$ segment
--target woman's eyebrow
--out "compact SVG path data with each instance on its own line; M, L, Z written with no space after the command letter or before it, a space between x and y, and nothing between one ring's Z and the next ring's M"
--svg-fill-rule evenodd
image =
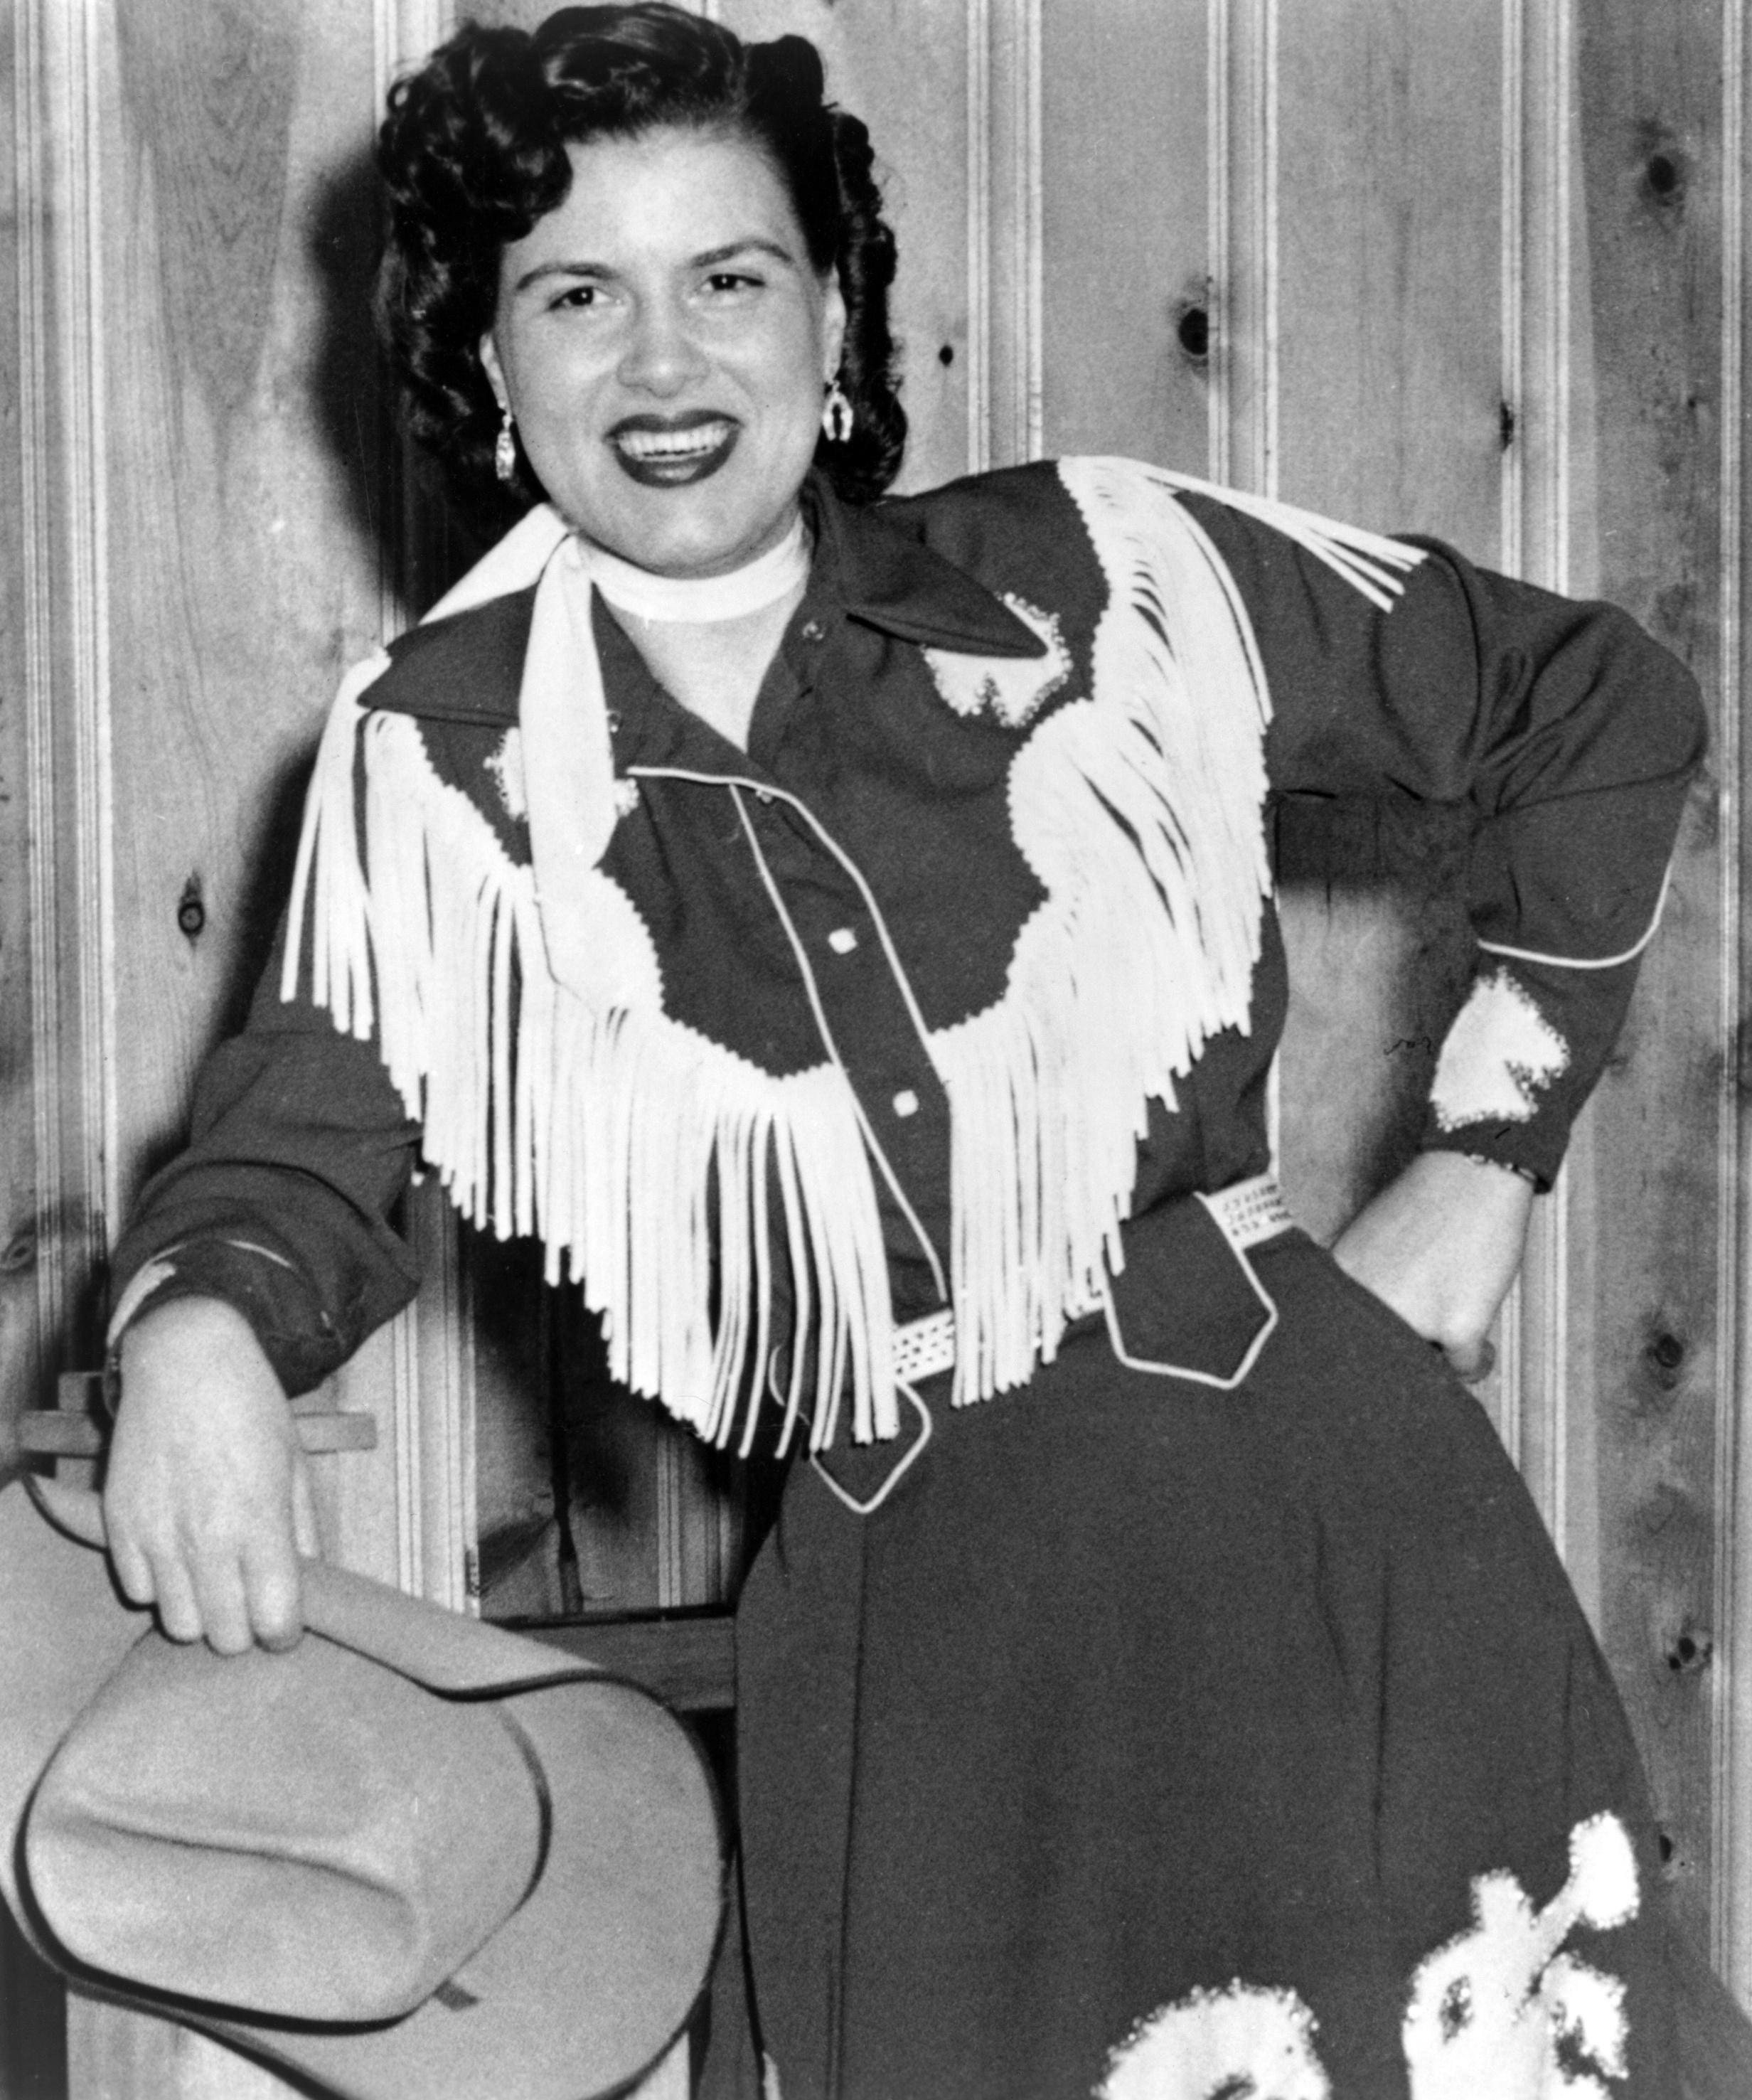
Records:
M691 267L697 268L711 267L751 252L766 254L789 267L796 267L796 258L788 249L780 244L763 237L750 236L702 253L691 258Z
M594 276L612 280L617 274L609 265L591 261L550 260L534 266L515 280L514 292L520 292L549 277L560 276Z
M752 236L702 252L688 258L686 267L691 269L708 269L752 253L764 254L792 269L797 267L796 256L783 245L761 236ZM592 276L613 280L620 274L610 265L589 260L549 260L536 265L518 278L513 289L517 293L548 278Z

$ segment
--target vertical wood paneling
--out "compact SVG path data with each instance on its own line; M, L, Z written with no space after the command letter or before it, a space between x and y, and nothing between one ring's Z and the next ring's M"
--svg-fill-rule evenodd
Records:
M1498 523L1499 345L1497 312L1500 164L1494 120L1502 37L1494 7L1428 8L1416 0L1324 0L1317 8L1285 7L1278 24L1277 188L1282 494L1370 526L1439 532L1481 560L1494 556Z
M42 1317L45 1299L52 1308L63 1272L59 1220L45 1205L39 1176L38 1130L55 1136L37 1085L43 1065L37 977L55 952L36 941L41 811L53 788L42 776L42 696L48 685L42 551L32 540L44 528L40 493L47 474L46 432L29 413L47 381L43 276L47 265L40 19L15 2L0 12L0 280L9 289L0 323L0 1480L17 1468L16 1415L25 1408L49 1404L52 1323ZM33 2092L39 2100L62 2100L65 2001L58 1982L29 1954L8 1916L0 1916L0 2095Z
M1721 432L1722 710L1720 770L1729 792L1724 798L1721 845L1726 953L1732 972L1723 1013L1724 1128L1721 1158L1723 1303L1719 1309L1723 1366L1718 1406L1716 1606L1723 1674L1716 1685L1713 1732L1713 1957L1743 2003L1752 2005L1752 1450L1747 1426L1748 1366L1752 1365L1752 1293L1746 1269L1752 1236L1747 1193L1752 1187L1752 1127L1743 1110L1743 1090L1748 1075L1743 1045L1749 962L1745 822L1749 752L1741 716L1748 691L1746 477L1745 419L1748 406L1749 284L1745 254L1752 168L1748 95L1749 41L1746 0L1723 0L1722 12L1723 310Z
M1235 317L1217 450L1235 476L1332 514L1381 527L1434 529L1487 560L1496 549L1500 391L1498 225L1502 175L1495 125L1503 34L1495 11L1334 0L1317 10L1273 7L1264 0L1226 0L1229 77L1213 87L1226 103L1227 276ZM1340 806L1286 808L1279 823L1278 862L1293 1001L1281 1062L1281 1163L1292 1207L1316 1235L1329 1238L1413 1148L1435 1053L1464 978L1469 943L1460 908L1460 840L1441 818Z
M42 1362L89 1361L115 1175L108 711L108 607L104 593L108 507L102 340L95 324L102 276L99 60L105 22L101 0L76 0L62 8L19 0L17 108L24 163L20 234L22 585L25 664L34 1132L39 1215L50 1227L38 1240L38 1299ZM78 2100L83 2047L103 2015L75 1993L64 2002L67 2089ZM117 2049L146 2062L160 2040L146 2023L115 2033ZM48 2033L41 2000L25 2001Z
M108 489L99 470L103 430L99 339L93 321L93 232L99 201L95 149L97 8L86 2L63 8L21 0L17 9L15 102L24 171L19 224L20 537L32 1033L31 1062L38 1214L46 1224L36 1264L38 1328L51 1352L89 1347L92 1277L101 1265L113 1167L112 1017L108 955L108 629L101 583Z
M1588 1297L1572 1296L1571 1323L1594 1336L1591 1405L1597 1423L1601 1636L1636 1726L1671 1854L1668 1869L1681 1915L1702 1942L1710 1925L1712 1716L1717 1684L1715 1472L1719 1410L1733 1405L1720 1347L1719 1292L1744 1280L1720 1275L1719 1204L1725 1056L1721 1015L1727 971L1720 860L1723 747L1720 738L1684 831L1664 933L1648 952L1629 1029L1594 1103L1591 1173L1573 1189L1573 1233L1589 1255ZM1577 15L1584 189L1600 433L1598 489L1600 585L1688 661L1714 700L1720 675L1721 20L1716 7L1649 10L1625 0L1598 0Z
M1044 14L1041 227L1042 449L1048 455L1116 452L1205 472L1210 351L1199 351L1200 320L1209 338L1211 300L1207 234L1206 1L1048 0Z
M406 1227L421 1269L420 1291L379 1343L347 1366L338 1382L340 1405L371 1413L394 1430L369 1464L330 1465L334 1549L345 1559L448 1608L467 1611L478 1606L474 1352L470 1277L460 1260L454 1214L435 1184L417 1186L406 1201ZM386 640L417 615L458 569L442 507L397 427L386 374L376 404L376 480L386 499L377 543L377 634ZM448 0L373 0L373 91L363 137L368 139L382 112L390 83L448 33L454 14ZM385 1495L393 1486L392 1524L386 1526ZM393 1566L384 1547L394 1538Z
M916 0L861 0L851 7L829 0L722 0L721 18L740 36L766 39L791 32L808 37L823 53L830 95L869 124L889 219L895 229L900 258L894 318L903 359L903 397L911 429L902 488L929 487L966 471L978 439L971 411L969 374L978 351L969 307L969 157L979 150L969 132L970 8L999 11L1027 5L1029 0L982 0L920 7Z
M191 1074L223 1017L234 1020L263 962L303 766L340 671L377 638L379 553L365 504L380 475L368 320L342 307L366 293L373 230L360 155L373 117L372 23L344 0L315 7L228 0L208 8L121 9L116 24L115 206L108 294L130 315L130 354L113 373L108 466L116 534L126 549L113 607L117 660L125 668L115 724L115 765L130 789L117 811L115 854L130 929L117 980L133 1051L119 1082L130 1185L182 1127ZM329 430L300 385L351 352L355 394L325 403Z
M64 234L70 262L91 277L81 310L93 327L125 317L126 356L86 363L93 397L90 639L72 596L80 686L114 703L107 731L119 792L90 835L114 858L116 898L127 927L113 967L114 1034L128 1057L90 1059L86 1070L113 1078L116 1133L108 1179L126 1194L182 1129L193 1065L241 1008L265 960L304 763L338 673L377 638L385 559L373 507L384 470L365 302L374 235L373 192L362 157L375 111L376 23L355 0L222 0L199 9L112 7L92 0L82 10L98 73L85 166L102 196L87 261ZM75 1996L68 2010L69 2078L73 2096L234 2096L286 2091L282 2083L198 2036ZM459 1480L419 1470L444 1410L430 1408L414 1430L410 1404L363 1470L399 1469L399 1503L366 1542L418 1581L422 1537L461 1568L444 1527L462 1511ZM360 1481L324 1462L330 1547L360 1559L344 1518ZM61 838L91 828L62 807ZM375 1396L369 1357L350 1382Z
M1209 253L1216 328L1211 350L1211 386L1207 430L1210 473L1216 481L1270 496L1278 493L1278 0L1209 0L1207 96Z
M1571 496L1591 432L1576 421L1576 404L1591 391L1573 383L1576 343L1587 344L1587 308L1578 307L1574 198L1577 168L1572 0L1506 0L1503 10L1501 273L1502 432L1500 563L1506 571L1559 591L1578 580ZM1585 1122L1573 1137L1569 1161L1547 1201L1535 1207L1522 1275L1503 1312L1499 1373L1490 1393L1503 1438L1522 1469L1591 1617L1598 1614L1597 1546L1592 1520L1592 1412L1571 1401L1586 1391L1589 1338L1570 1323L1570 1190L1586 1172L1590 1127Z
M969 139L968 293L969 351L968 467L974 471L1039 457L1044 439L1043 276L1042 0L972 0L969 8L967 135Z

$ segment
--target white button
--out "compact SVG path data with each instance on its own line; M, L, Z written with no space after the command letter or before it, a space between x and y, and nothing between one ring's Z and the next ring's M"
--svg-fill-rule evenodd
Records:
M899 1092L894 1097L893 1106L895 1115L902 1118L910 1117L917 1112L920 1105L917 1095L910 1088Z
M849 927L832 930L827 938L828 944L836 953L842 955L851 952L858 946L858 938L855 931Z

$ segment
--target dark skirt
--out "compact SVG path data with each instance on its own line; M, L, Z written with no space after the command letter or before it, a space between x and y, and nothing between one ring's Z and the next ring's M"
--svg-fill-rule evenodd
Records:
M788 2100L1203 2100L1249 2092L1262 2100L1531 2100L1591 2075L1615 2100L1667 2100L1672 2085L1653 1830L1637 1758L1610 1678L1533 1506L1476 1400L1403 1324L1297 1234L1253 1257L1282 1320L1250 1378L1230 1394L1122 1369L1101 1330L1076 1333L1026 1391L952 1413L943 1377L921 1388L935 1420L930 1444L874 1515L854 1516L801 1464L748 1581L739 1615L739 1763L744 1910L756 2038Z

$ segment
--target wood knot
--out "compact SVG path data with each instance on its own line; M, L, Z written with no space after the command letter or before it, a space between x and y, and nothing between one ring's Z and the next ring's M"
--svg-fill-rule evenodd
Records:
M1202 364L1208 360L1211 346L1211 326L1208 307L1200 302L1189 302L1180 308L1176 324L1176 334L1181 350L1189 361Z
M1664 1392L1674 1390L1680 1382L1688 1353L1684 1340L1663 1327L1652 1332L1644 1348L1644 1360L1653 1383Z
M1644 166L1644 182L1648 195L1657 205L1665 208L1673 208L1683 203L1688 183L1688 172L1683 156L1670 149L1661 149L1650 153Z
M1714 1650L1713 1636L1706 1630L1688 1626L1682 1630L1668 1647L1666 1657L1669 1670L1675 1674L1689 1674L1701 1671L1711 1663Z

